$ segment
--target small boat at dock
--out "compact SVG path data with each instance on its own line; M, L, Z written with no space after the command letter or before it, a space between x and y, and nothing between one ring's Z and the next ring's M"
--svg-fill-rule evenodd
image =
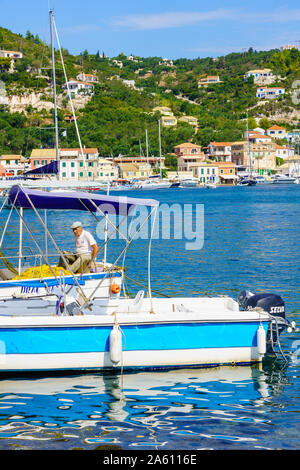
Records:
M125 241L125 247L112 263L102 264L102 271L77 274L70 273L59 276L37 242L36 247L43 262L54 275L43 278L43 271L36 277L25 280L21 278L21 265L19 261L19 279L0 281L0 372L28 373L32 372L125 370L196 367L202 367L233 364L248 365L262 361L269 348L279 344L279 336L286 328L291 329L295 326L286 318L284 300L277 294L254 294L242 290L237 300L227 297L153 297L151 286L150 259L151 253L151 236L149 241L148 258L148 280L133 298L129 297L123 282L125 274L124 266L119 265L143 223ZM23 209L30 207L35 212L42 227L58 250L57 256L62 253L38 211L81 211L94 217L104 218L113 228L118 229L110 220L109 215L117 215L126 220L132 212L143 205L148 211L144 223L154 220L159 202L153 199L138 199L79 192L65 193L26 189L16 184L9 192L11 207L20 217L20 241L23 229L35 236L25 220ZM7 295L7 288L25 287L24 292ZM141 253L141 262L146 257ZM104 246L109 242L106 238Z

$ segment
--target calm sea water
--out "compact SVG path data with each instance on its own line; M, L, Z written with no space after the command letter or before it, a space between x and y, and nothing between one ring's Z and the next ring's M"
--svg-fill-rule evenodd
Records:
M264 449L299 449L300 397L299 391L300 333L295 332L281 336L281 346L288 362L270 355L260 367L235 367L134 373L120 375L94 374L0 378L0 449L61 449L186 450L209 449L227 450ZM152 247L152 288L165 294L179 296L212 295L228 295L236 298L240 290L247 288L254 292L277 292L285 299L289 319L294 320L299 328L300 296L300 187L296 185L275 186L271 185L252 188L180 189L128 193L128 196L156 198L163 203L204 204L204 247L200 250L186 250L185 240L154 240ZM62 249L69 249L73 242L69 225L79 217L90 230L96 230L96 224L88 214L57 213L49 212L48 225ZM147 274L147 240L137 240L128 251L126 262L128 276L144 282ZM17 218L13 216L4 247L5 253L12 253L18 243L18 231ZM26 211L25 217L42 247L44 243L43 234L32 211ZM108 253L111 260L122 244L116 240L111 243ZM128 290L134 294L140 288L128 280ZM0 221L2 229L8 211L0 213ZM25 245L33 246L29 236L25 235Z

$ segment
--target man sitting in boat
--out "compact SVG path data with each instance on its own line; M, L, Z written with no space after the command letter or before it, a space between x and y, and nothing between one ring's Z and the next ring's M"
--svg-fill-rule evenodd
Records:
M63 251L57 266L66 269L70 269L74 274L84 272L86 268L90 269L92 266L92 262L95 258L99 249L97 244L94 238L89 231L84 230L81 222L78 221L73 223L71 227L74 233L76 253L69 251ZM67 262L69 266L67 266L63 258L64 257Z

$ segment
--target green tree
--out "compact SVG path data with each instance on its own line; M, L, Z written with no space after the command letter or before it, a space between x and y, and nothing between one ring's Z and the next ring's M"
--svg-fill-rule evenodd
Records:
M259 127L260 127L266 130L267 129L271 126L271 125L268 119L267 118L263 118L259 120Z

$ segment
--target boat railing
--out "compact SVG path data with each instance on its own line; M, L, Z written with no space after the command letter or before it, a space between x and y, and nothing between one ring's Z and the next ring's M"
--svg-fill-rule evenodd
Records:
M5 256L2 254L0 254L0 260L12 273L20 279L25 270L25 273L28 269L28 278L43 278L43 260L44 256L40 254L33 254L31 247L25 247L31 251L31 254L14 255ZM57 254L48 254L47 257L52 258L56 257L57 259ZM18 262L18 267L14 267L14 263ZM47 277L52 276L50 272ZM27 277L24 276L25 280Z
M31 252L30 254L12 255L5 256L0 252L0 262L7 266L15 276L21 277L24 271L28 270L28 278L36 278L53 277L53 275L49 269L45 273L45 268L49 268L47 262L53 267L57 267L64 275L68 275L68 269L64 270L64 268L57 266L58 253L49 253L45 255L33 253L32 248L30 247L23 247L23 249L27 249ZM103 272L109 271L111 267L111 263L100 262L95 259L93 260L94 268L94 272L101 272L96 269L102 268ZM89 274L89 271L84 270L84 271L76 274L77 276L81 276L85 274ZM118 271L123 270L121 266L115 266L114 271ZM19 268L13 266L17 263L19 263ZM1 264L0 269L1 271Z

